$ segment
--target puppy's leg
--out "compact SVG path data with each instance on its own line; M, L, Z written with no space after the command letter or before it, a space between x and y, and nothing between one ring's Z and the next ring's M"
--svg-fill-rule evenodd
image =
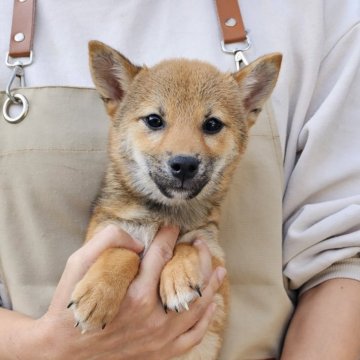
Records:
M93 329L100 329L113 320L117 313L121 302L126 292L129 285L137 274L140 261L139 257L135 252L125 249L113 248L104 251L90 268L83 278L76 286L72 294L70 305L74 313L76 324L81 325L81 329L85 331Z
M200 261L197 249L193 246L189 244L178 244L175 248L173 257L166 265L162 271L160 285L160 295L165 309L173 310L178 312L183 310L187 310L190 303L195 299L200 296L204 281L200 265Z
M161 277L160 288L160 294L165 308L178 311L188 308L191 301L201 295L201 288L204 286L200 268L200 261L197 249L193 246L189 244L178 244L175 249L174 256L167 264L163 270ZM217 305L216 310L208 330L202 341L185 354L175 359L177 360L216 360L221 347L222 341L223 330L225 326L227 316L229 284L226 277L219 291L215 296L214 301ZM223 260L213 256L212 261L213 269L223 264Z
M179 240L179 243L175 246L173 258L166 264L162 272L160 282L160 295L165 309L169 309L178 312L184 310L188 310L190 303L195 299L201 295L201 290L204 286L204 282L198 250L191 243L196 239L204 239L212 256L213 267L224 264L224 253L218 243L217 237L218 229L212 225L183 234Z

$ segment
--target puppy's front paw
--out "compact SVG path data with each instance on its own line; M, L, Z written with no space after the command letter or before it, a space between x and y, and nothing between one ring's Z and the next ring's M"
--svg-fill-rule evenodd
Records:
M120 304L127 291L129 285L136 275L140 261L138 255L129 250L123 249L109 249L104 252L92 266L85 275L83 279L77 284L72 294L70 303L68 307L72 309L75 317L75 327L80 326L83 332L96 329L103 329L106 325L112 321L118 312Z
M203 277L201 272L199 255L196 248L188 244L180 244L175 247L174 257L167 263L162 272L160 283L160 294L165 311L168 309L179 312L180 311L189 309L189 304L195 299L201 295L201 291L203 284Z
M82 332L91 330L104 328L108 323L112 321L118 311L122 298L121 294L118 294L111 284L105 282L101 277L97 278L90 277L86 275L76 286L74 291L71 297L71 301L68 306L73 310L75 321L75 327L80 326Z

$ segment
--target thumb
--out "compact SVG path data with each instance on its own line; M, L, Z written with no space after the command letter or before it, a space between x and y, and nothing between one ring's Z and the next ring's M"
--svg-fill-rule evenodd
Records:
M143 250L143 245L132 238L124 231L114 225L109 225L95 233L94 237L87 242L69 257L62 275L54 294L52 305L64 308L67 304L74 289L76 284L80 281L87 271L96 260L102 252L109 248L120 247L132 250L138 253Z
M145 255L141 263L138 276L136 280L148 285L152 287L157 287L160 277L161 272L166 263L172 258L174 249L179 233L179 229L174 227L164 227L159 230Z

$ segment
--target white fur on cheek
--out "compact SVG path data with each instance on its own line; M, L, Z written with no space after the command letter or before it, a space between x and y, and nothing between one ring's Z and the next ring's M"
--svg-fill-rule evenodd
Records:
M145 158L139 150L135 146L132 150L133 159L134 159L137 165L137 169L133 169L132 175L135 181L135 187L139 190L145 195L149 196L152 198L160 199L164 197L156 185L151 178L148 171L148 167Z

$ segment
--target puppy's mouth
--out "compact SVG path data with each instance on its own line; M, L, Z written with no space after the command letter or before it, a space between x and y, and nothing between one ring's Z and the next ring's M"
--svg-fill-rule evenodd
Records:
M165 177L160 174L154 173L150 173L150 176L157 187L164 196L170 199L178 199L189 200L195 198L202 190L209 181L208 177L204 175L200 176L195 179L187 180L173 179Z
M168 199L181 200L189 200L198 196L209 182L212 176L215 162L214 159L206 159L196 154L192 155L186 155L178 154L174 155L170 154L170 156L156 157L152 156L147 158L147 167L148 173L153 183L161 193L164 196Z

